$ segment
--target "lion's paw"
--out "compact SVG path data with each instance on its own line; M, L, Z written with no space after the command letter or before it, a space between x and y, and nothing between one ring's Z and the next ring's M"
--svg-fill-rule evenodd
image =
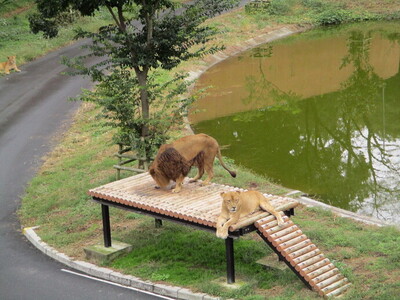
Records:
M282 219L278 219L277 222L278 222L278 226L280 227L284 226L285 221Z

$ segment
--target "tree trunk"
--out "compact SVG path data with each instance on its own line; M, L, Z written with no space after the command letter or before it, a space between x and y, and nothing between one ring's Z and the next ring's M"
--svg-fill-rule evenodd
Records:
M142 118L146 120L149 119L150 114L149 111L149 103L147 86L148 74L148 68L143 69L145 70L140 70L137 68L135 68L136 75L138 79L140 87L140 94L141 106ZM149 134L149 129L145 121L145 123L142 127L141 137L143 141ZM144 156L148 159L150 154L149 151L151 150L146 148L145 151Z
M149 104L147 87L148 71L146 68L145 70L141 71L136 71L136 73L140 87L140 97L141 101L142 117L145 119L149 118Z

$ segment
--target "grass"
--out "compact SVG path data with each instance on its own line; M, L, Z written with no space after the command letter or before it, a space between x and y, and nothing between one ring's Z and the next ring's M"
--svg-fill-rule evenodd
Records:
M263 10L259 11L252 11L255 17L258 21L267 19L272 23L299 23L297 24L307 23L319 25L327 25L370 20L377 20L399 18L400 9L398 0L377 0L346 1L338 0L273 0L269 6Z
M232 45L249 37L265 31L281 24L334 24L346 22L367 20L400 19L400 0L370 0L350 1L328 0L273 0L274 9L252 14L247 14L242 10L238 10L230 14L220 16L211 21L224 34L216 38L215 44L223 41L226 46ZM44 39L41 34L35 35L30 33L27 16L36 10L33 0L15 0L1 8L0 17L0 61L5 61L8 55L17 55L17 65L21 65L43 55L48 52L71 43L74 35L73 28L80 27L89 30L96 30L99 26L112 21L107 12L102 10L94 16L79 19L76 25L63 26L58 37L54 39Z
M40 34L35 35L30 32L28 15L36 11L33 0L18 0L12 1L3 7L0 13L0 61L5 61L8 56L13 55L17 55L17 64L21 65L54 50L73 42L74 32L74 28L81 27L87 30L92 31L96 30L99 26L110 23L111 19L105 11L101 11L93 17L89 17L79 18L76 24L68 26L64 26L60 29L59 36L53 39L46 39Z
M256 234L249 234L235 242L236 276L245 283L237 290L226 289L217 282L225 279L225 253L224 242L212 234L167 222L160 228L154 228L154 219L117 209L111 209L113 238L133 245L133 252L109 264L110 268L148 280L186 287L199 291L226 298L247 299L263 299L268 296L272 299L318 299L317 295L306 288L290 270L267 270L255 263L259 258L273 253ZM42 239L54 247L73 257L84 260L82 247L100 242L102 234L100 206L91 202L86 194L87 190L115 179L115 171L111 168L115 161L111 155L117 150L108 144L110 133L96 117L98 110L92 105L84 104L73 125L62 141L48 157L40 172L27 189L20 212L21 221L25 226L42 225L38 232ZM393 227L378 228L335 216L330 212L318 209L302 207L296 210L294 221L352 282L355 288L343 299L395 299L399 287L400 269L400 231ZM265 184L268 180L239 167L235 167L239 175L237 179L233 179L216 163L216 181L246 187L258 185L259 189L267 192L286 193L287 189L271 183ZM234 162L227 160L230 166ZM228 180L236 180L232 184Z
M154 228L154 219L116 209L111 209L113 237L135 246L131 253L111 263L108 267L149 280L187 287L199 291L226 298L251 299L318 299L317 295L306 288L290 270L267 270L255 263L256 260L273 252L254 234L249 234L235 242L235 253L237 277L244 282L240 289L232 291L221 286L218 282L225 277L225 254L224 242L212 234L165 222L163 228ZM112 133L97 117L98 109L92 105L83 104L71 127L54 150L49 154L37 176L32 180L26 191L19 214L23 226L41 225L39 232L42 239L52 246L73 257L83 259L82 247L97 243L102 236L100 207L92 202L86 193L87 189L115 180L115 170L111 167L116 161L112 155L118 148L110 144ZM294 220L302 229L350 280L354 287L343 299L396 299L400 286L400 231L393 227L377 228L341 218L323 210L300 207L296 212ZM335 9L356 11L363 10L383 18L391 17L400 7L398 0L324 1L303 0L299 1L291 0L284 15L262 14L247 15L242 9L209 21L224 32L214 41L229 46L271 29L283 22L308 24L315 23L323 5L332 5ZM6 40L1 38L0 59L11 51L27 61L68 42L72 34L65 32L65 38L57 44L27 33L25 20L30 1L20 1L21 7L15 7L0 15L0 32L9 34ZM277 194L285 194L289 190L238 166L233 167L240 176L234 180L216 163L216 182L245 188L254 187L262 191ZM192 61L184 64L180 69L189 70L204 62ZM310 8L307 14L301 14L308 4ZM105 16L100 15L93 18L103 20ZM226 160L230 166L234 165L234 161ZM182 133L177 129L176 136ZM21 34L15 35L19 29ZM33 47L37 40L38 46Z

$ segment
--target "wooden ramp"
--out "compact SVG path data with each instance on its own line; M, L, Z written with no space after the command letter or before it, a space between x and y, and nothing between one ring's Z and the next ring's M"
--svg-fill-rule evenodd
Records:
M337 297L342 295L349 288L351 284L319 249L310 240L288 217L284 216L285 224L278 227L275 217L270 216L259 220L254 223L258 233L264 240L293 271L303 282L322 296L329 297Z

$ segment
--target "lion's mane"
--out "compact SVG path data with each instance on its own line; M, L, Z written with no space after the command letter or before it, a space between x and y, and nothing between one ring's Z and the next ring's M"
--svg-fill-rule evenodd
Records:
M170 180L176 181L182 174L185 178L187 176L192 166L196 166L200 168L204 168L204 152L202 151L190 161L186 160L175 148L170 147L158 155L156 165L150 169L150 174L158 180L156 180L159 184L164 186L168 184Z

